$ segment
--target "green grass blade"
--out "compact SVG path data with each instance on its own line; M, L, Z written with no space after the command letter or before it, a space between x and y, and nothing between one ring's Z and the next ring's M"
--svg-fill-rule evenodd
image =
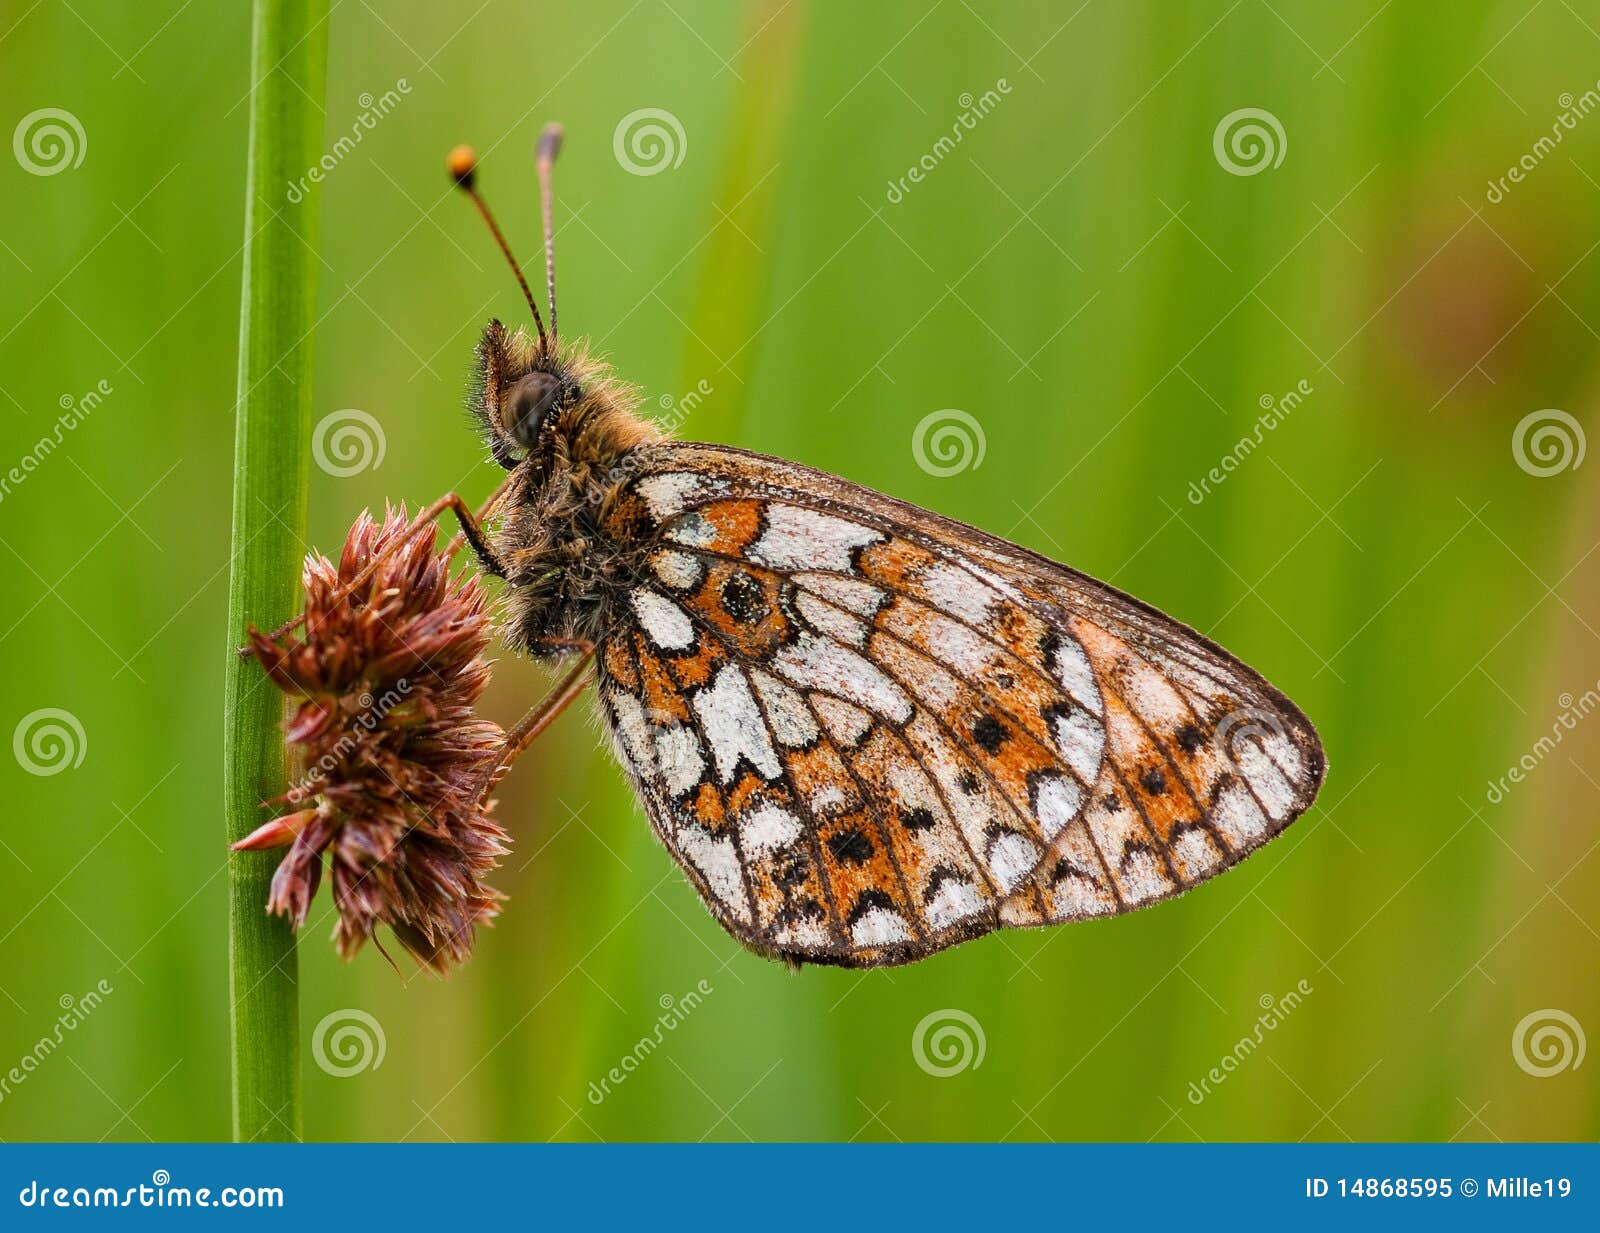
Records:
M267 818L260 803L285 791L286 771L279 694L264 681L258 668L232 654L249 620L270 628L295 610L306 512L318 195L314 186L297 204L287 201L287 185L298 182L319 155L327 48L327 0L257 0L254 6L251 107L234 469L231 575L228 605L224 783L228 836L238 840ZM245 1141L298 1139L301 1127L298 1006L293 933L280 918L268 918L263 909L278 853L248 853L235 856L230 867L230 976L234 1139Z

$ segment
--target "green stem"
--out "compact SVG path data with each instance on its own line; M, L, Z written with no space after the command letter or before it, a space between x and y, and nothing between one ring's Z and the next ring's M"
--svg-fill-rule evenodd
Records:
M327 0L255 0L240 345L237 398L224 733L224 784L228 839L240 839L268 818L260 804L286 790L286 768L280 697L258 670L234 654L249 621L270 629L295 612L305 527L318 215L318 189L288 194L320 155L327 47ZM281 918L266 916L265 909L276 853L240 853L230 865L230 984L234 1138L241 1141L299 1139L301 1126L298 1006L293 932Z

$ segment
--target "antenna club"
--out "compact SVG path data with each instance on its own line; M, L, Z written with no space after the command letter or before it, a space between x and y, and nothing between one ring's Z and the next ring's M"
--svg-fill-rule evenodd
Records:
M457 185L470 191L473 187L477 165L477 156L472 147L462 144L452 149L447 157L446 166L448 172Z
M476 155L469 146L461 145L452 150L446 160L447 171L474 204L515 277L527 303L539 336L541 350L547 352L549 347L539 309L521 269L487 203L475 187Z
M553 163L560 151L564 140L564 128L558 123L551 123L545 127L541 134L536 147L536 158L543 163Z

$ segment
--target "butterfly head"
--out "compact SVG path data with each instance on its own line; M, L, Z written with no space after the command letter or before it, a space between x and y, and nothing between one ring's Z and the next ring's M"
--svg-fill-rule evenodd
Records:
M523 331L510 332L497 320L490 322L477 345L474 393L470 407L494 459L509 470L528 457L542 452L547 435L584 400L584 387L573 364L559 353L549 354Z
M603 468L616 462L616 455L657 435L632 413L639 399L635 391L611 377L609 367L588 355L581 344L548 351L524 330L510 331L497 320L489 322L476 348L473 388L468 407L494 460L509 471L531 460L535 470L547 477L562 466L586 462Z

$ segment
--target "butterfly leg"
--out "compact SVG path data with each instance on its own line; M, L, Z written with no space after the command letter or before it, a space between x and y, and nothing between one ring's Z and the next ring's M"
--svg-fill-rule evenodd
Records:
M596 644L588 639L545 636L534 639L534 645L556 651L576 651L587 657L592 655L596 649Z
M589 682L593 660L593 645L550 693L527 713L506 735L494 763L484 779L479 798L490 793L509 770L515 761L552 722L578 697Z
M447 555L452 555L463 540L471 546L482 571L495 577L504 579L508 572L506 566L495 553L479 520L473 513L458 494L451 493L434 504L451 510L455 513L461 530L447 548ZM444 512L443 508L428 507L435 512L426 520L430 522Z
M482 525L483 521L492 516L509 491L511 480L509 476L475 515L460 494L450 492L419 512L408 529L373 557L344 589L340 598L351 593L368 581L383 562L435 522L448 510L454 513L462 529L446 548L447 555L453 554L463 541L470 544L484 572L503 579L506 575L505 566L494 553ZM276 641L297 629L306 619L304 612L268 634L268 639ZM243 657L250 653L246 645L237 652Z

